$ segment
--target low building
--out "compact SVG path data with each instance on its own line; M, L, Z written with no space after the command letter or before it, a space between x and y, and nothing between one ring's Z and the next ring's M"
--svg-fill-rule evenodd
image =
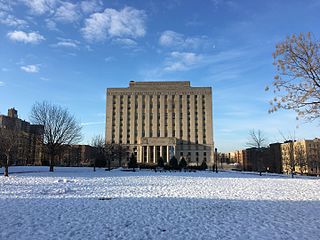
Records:
M16 109L12 108L8 110L8 115L0 115L0 128L17 131L18 140L17 143L17 148L12 157L13 161L13 164L18 165L41 165L44 158L43 149L43 143L44 125L33 125L28 122L18 118L18 113Z
M289 174L292 170L297 173L303 174L314 175L320 175L320 140L316 138L317 139L311 140L287 141L281 145L282 163L283 172Z
M239 163L241 169L245 171L265 171L277 173L285 173L289 174L293 171L300 174L315 175L320 175L320 139L317 138L313 140L287 141L283 143L272 143L266 148L250 148L229 153L231 162Z
M64 145L62 151L56 156L55 157L55 165L58 166L70 166L74 167L81 166L89 166L93 165L95 157L95 148L91 146L87 145ZM44 159L49 159L49 157L46 153L46 158ZM48 165L50 161L46 161L46 165Z
M271 171L272 167L272 165L270 159L270 149L268 148L249 148L244 150L242 155L243 157L242 166L244 171Z
M270 172L278 173L282 173L283 172L282 167L283 164L282 163L281 145L281 144L282 143L273 143L269 145L270 153Z

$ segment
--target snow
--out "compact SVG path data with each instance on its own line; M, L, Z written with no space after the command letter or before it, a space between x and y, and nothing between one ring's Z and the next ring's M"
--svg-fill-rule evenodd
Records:
M217 174L212 172L156 172L148 171L126 172L118 170L106 171L99 169L95 172L90 168L55 168L55 173L48 172L48 167L10 167L10 178L0 176L0 210L1 216L0 239L167 239L309 239L316 239L320 234L320 179L303 177L291 179L290 176L269 174L263 176L238 172L221 172Z

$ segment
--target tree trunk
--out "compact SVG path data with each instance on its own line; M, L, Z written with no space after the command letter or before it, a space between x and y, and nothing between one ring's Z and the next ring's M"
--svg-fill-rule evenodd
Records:
M4 176L7 177L9 176L9 172L8 169L10 161L10 155L8 154L6 154L6 160L4 162Z
M54 171L54 154L51 153L50 160L50 166L49 171L52 172Z
M108 159L108 170L111 171L111 161L112 160Z

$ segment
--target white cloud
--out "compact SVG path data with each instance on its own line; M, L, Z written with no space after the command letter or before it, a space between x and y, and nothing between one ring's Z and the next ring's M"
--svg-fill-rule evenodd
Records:
M113 42L122 46L123 47L129 48L136 47L137 45L136 41L133 40L128 38L116 38L118 39L114 39Z
M46 39L43 36L36 32L32 32L28 33L23 31L12 31L14 32L9 32L7 35L9 38L10 39L13 41L28 43L36 44Z
M49 81L49 78L44 77L40 77L40 80L45 81Z
M102 9L103 3L101 0L85 0L80 3L81 10L86 14L87 14L99 11Z
M28 73L36 73L40 71L38 70L40 70L38 65L27 65L19 67L22 68L20 69Z
M51 19L47 19L45 20L47 28L52 31L59 31L57 27L57 24Z
M13 27L17 27L27 25L27 22L25 20L19 19L10 14L8 14L4 12L0 12L0 23L3 24Z
M0 87L6 86L4 85L6 84L2 81L0 81Z
M114 60L114 57L109 57L111 56L104 58L105 63L106 62L110 62Z
M17 4L15 1L1 0L0 1L0 11L11 12L13 8L12 7Z
M174 48L179 49L195 49L206 48L212 45L212 44L209 39L205 36L189 37L187 37L182 34L172 31L169 31L169 30L162 33L159 39L159 44L164 47Z
M59 42L55 44L54 44L51 46L57 47L61 47L74 48L78 48L78 46L80 43L79 41L71 39L58 38Z
M146 32L145 25L145 21L146 15L143 10L138 10L134 8L130 7L126 7L119 11L113 9L107 8L104 12L100 13L95 13L85 20L85 26L81 30L84 38L88 41L103 41L107 39L107 38L116 37L124 38L128 37L135 38L144 36Z
M63 2L57 9L55 15L55 19L58 21L67 23L71 23L76 21L79 20L80 16L80 14L78 10L78 6L77 4L73 4L69 2Z
M47 12L52 13L54 12L54 9L58 1L56 0L23 0L24 4L30 9L31 13L38 15L41 15L47 13Z
M87 126L96 125L100 125L105 124L105 121L100 121L98 122L85 122L81 123L81 126Z
M188 70L196 66L204 60L204 56L195 53L189 52L172 52L171 54L170 52L170 57L166 60L164 70L167 71L183 71Z

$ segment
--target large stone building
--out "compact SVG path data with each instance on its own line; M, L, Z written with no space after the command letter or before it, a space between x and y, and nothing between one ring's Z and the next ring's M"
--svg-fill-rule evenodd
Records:
M8 110L8 115L0 115L0 128L16 131L18 138L17 143L17 147L12 157L13 161L13 164L20 165L41 165L44 157L43 150L43 135L44 127L41 125L33 125L28 122L18 118L18 114L16 109L12 108Z
M127 145L132 153L136 154L138 162L149 163L156 163L160 156L167 162L174 154L178 159L183 156L188 161L195 164L205 161L211 165L213 162L214 150L212 119L212 92L211 87L191 87L189 81L163 82L137 82L131 81L128 88L107 88L106 126L106 142L122 144Z

